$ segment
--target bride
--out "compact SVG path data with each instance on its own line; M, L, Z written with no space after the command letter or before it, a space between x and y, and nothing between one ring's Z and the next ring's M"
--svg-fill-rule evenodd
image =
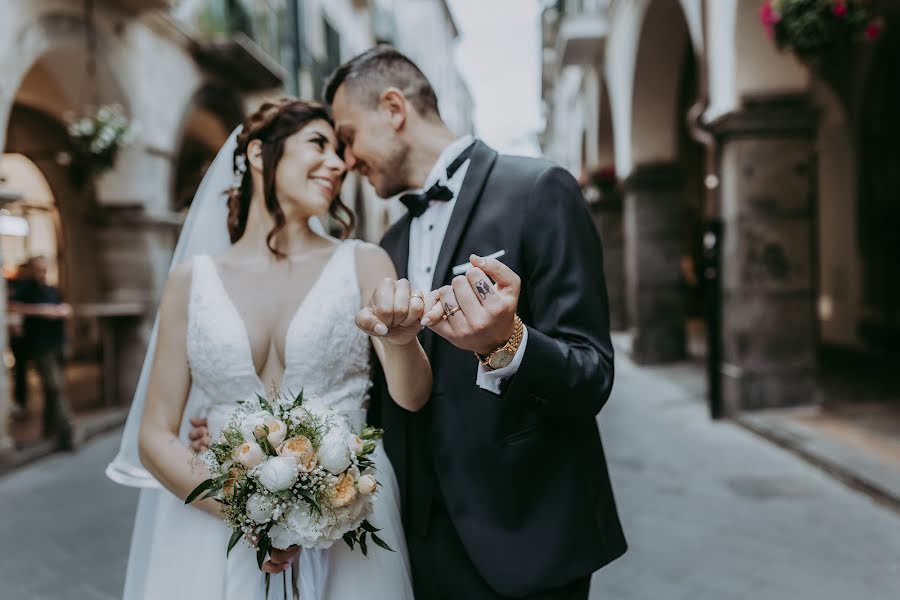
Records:
M365 422L365 402L370 384L368 336L354 324L355 314L376 315L391 328L387 336L372 335L372 344L385 372L393 399L408 411L419 410L428 399L432 379L427 357L416 338L425 298L397 276L389 257L377 246L351 240L339 241L322 235L316 217L330 213L349 233L353 216L337 197L345 171L329 114L320 104L287 99L265 104L233 134L208 171L198 191L178 243L142 374L118 455L106 472L117 483L142 487L123 594L127 600L188 599L244 600L264 597L264 575L257 567L254 549L242 542L225 558L230 533L213 499L185 506L184 499L208 474L188 446L189 418L206 418L213 438L222 429L237 402L275 387L313 397L344 414L357 431ZM303 600L339 600L358 597L386 600L413 598L395 478L389 461L379 448L376 462L381 486L371 520L396 553L373 547L367 558L340 542L327 551L300 551L297 585ZM272 577L272 593L282 598L281 577ZM222 194L229 184L227 207ZM364 308L360 298L372 298Z

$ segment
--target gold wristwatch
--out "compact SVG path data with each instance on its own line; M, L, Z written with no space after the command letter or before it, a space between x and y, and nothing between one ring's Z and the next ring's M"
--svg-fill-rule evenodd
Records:
M483 355L476 353L477 358L484 367L489 370L496 370L508 366L512 361L522 341L524 333L524 324L518 315L515 315L514 322L514 331L512 335L504 345L496 349L489 354Z

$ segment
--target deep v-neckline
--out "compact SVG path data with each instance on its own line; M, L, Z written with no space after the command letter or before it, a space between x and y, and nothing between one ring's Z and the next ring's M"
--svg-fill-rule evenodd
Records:
M248 364L253 375L262 388L266 389L255 363L253 357L253 351L248 328L243 316L228 291L216 264L212 257L208 256L211 269L224 300L233 313L236 321L241 330L244 350ZM344 243L342 242L337 244L302 300L294 312L285 331L284 341L284 367L281 377L281 385L287 378L287 374L291 363L289 359L289 342L292 330L304 308L322 281L326 279L326 275L338 254L342 250Z

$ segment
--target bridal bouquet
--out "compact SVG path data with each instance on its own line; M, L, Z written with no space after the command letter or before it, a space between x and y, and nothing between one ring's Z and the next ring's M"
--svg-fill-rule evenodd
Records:
M359 436L353 433L343 416L311 400L306 403L302 392L292 399L276 392L271 400L259 396L240 403L220 436L202 456L212 476L200 484L186 499L185 503L212 497L223 505L226 521L233 530L226 554L243 538L257 548L257 561L261 567L272 548L283 549L296 545L306 548L327 548L341 538L353 549L357 543L367 556L367 538L380 547L393 551L377 534L379 530L366 520L373 510L373 496L378 486L371 457L382 431L366 427Z

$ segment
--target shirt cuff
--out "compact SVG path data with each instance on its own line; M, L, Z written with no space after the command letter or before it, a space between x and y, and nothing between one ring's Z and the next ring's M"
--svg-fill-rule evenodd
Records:
M485 367L479 362L476 380L476 385L481 388L499 395L503 381L515 375L519 368L523 359L524 353L528 338L528 330L526 326L523 332L523 337L513 358L509 365L495 370L490 370Z

